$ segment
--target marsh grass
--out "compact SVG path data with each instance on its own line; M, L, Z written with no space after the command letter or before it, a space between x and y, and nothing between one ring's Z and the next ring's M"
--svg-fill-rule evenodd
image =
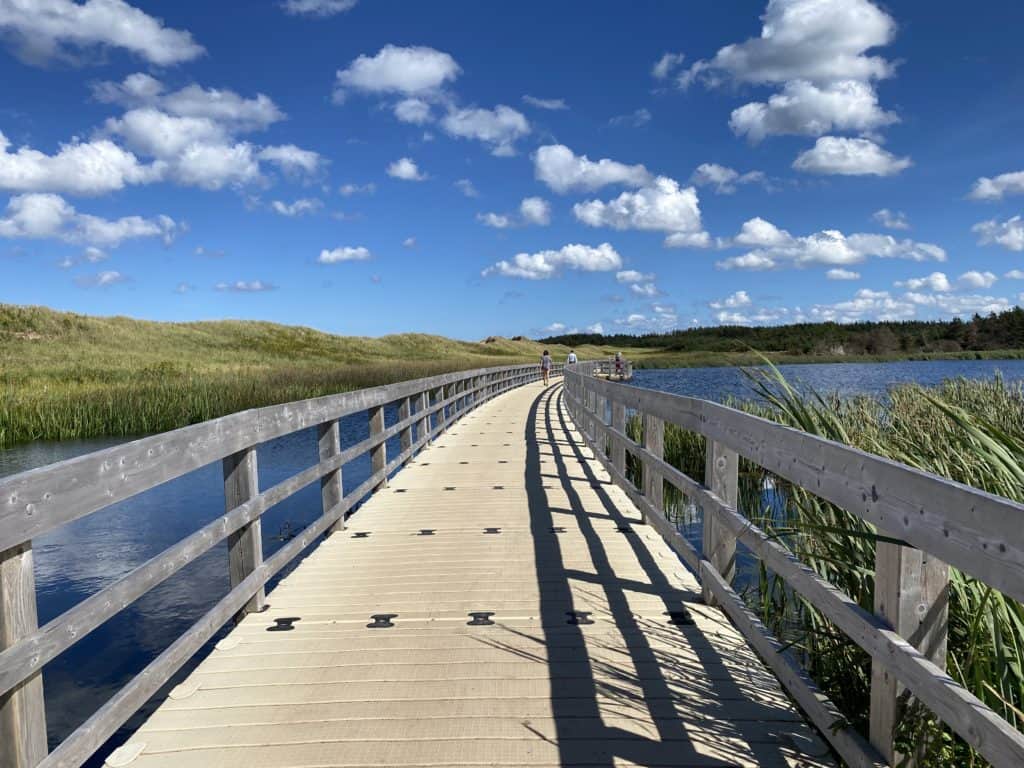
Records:
M749 372L753 399L728 403L734 407L1018 501L1024 501L1024 390L997 377L982 381L955 379L932 389L910 384L895 387L885 396L836 397L796 389L772 366ZM874 604L874 553L878 534L870 524L741 458L739 491L741 511L823 577L871 612ZM950 674L1016 728L1024 725L1024 606L955 569L951 569L947 667ZM871 677L870 658L820 613L759 562L753 562L739 585L745 598L769 628L793 650L854 727L867 735ZM905 755L916 749L920 765L982 766L986 762L919 705L905 706L897 730L897 745ZM704 439L697 434L666 425L665 459L696 479L703 479ZM685 519L688 500L667 485L665 496L671 518ZM641 421L634 416L627 426L633 440L643 439ZM640 466L630 461L630 477L639 483Z
M234 320L188 323L157 323L121 317L91 317L41 308L0 304L0 449L28 441L140 435L168 430L250 408L286 402L455 371L536 361L545 346L560 360L569 348L495 337L476 343L423 334L399 334L375 338L338 336L302 327ZM581 358L608 357L613 351L592 347L577 348Z

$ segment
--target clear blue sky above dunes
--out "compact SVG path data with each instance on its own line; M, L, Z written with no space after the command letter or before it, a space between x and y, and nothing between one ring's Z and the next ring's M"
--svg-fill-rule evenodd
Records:
M769 2L413 3L384 0L296 0L216 4L135 2L0 1L0 301L166 320L249 318L308 325L346 335L422 331L464 338L584 330L643 332L698 325L963 316L1014 307L1024 291L1024 51L1019 44L1024 5L1015 2L878 4L862 0L773 0Z

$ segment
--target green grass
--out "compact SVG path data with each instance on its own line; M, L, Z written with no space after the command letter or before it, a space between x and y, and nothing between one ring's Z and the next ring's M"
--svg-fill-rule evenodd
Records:
M423 334L402 334L373 338L337 336L302 327L233 320L185 323L159 323L120 317L92 317L42 308L0 304L0 448L35 440L58 440L104 436L127 436L164 431L248 408L297 400L452 371L536 361L545 345L557 360L563 360L569 348L494 337L482 342L467 342ZM576 350L582 358L607 357L615 350L587 347Z
M730 403L739 408L1024 503L1024 389L997 378L988 381L950 380L935 389L906 384L892 389L887 398L864 396L842 398L798 391L775 370L750 372L757 399ZM875 531L870 524L742 459L740 463L740 510L868 611L873 610ZM947 666L951 675L1017 728L1024 723L1024 606L952 568ZM853 725L866 735L870 696L870 658L774 574L759 565L744 596L766 624L798 653L807 668ZM986 762L920 707L905 708L897 734L905 754L915 747L924 750L920 765L981 766ZM700 435L667 425L665 459L697 479L703 479L704 441ZM685 522L692 509L674 488L665 487L672 516ZM634 417L629 426L634 439L641 439L642 425ZM776 487L774 509L764 491L766 480ZM630 473L639 480L639 467L633 466Z

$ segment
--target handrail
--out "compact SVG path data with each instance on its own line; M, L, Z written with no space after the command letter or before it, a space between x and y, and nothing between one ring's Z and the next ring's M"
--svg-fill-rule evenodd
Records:
M21 768L40 766L77 766L84 762L232 617L257 609L266 583L319 536L336 530L364 497L387 485L387 479L454 422L499 394L541 378L537 364L476 369L240 412L0 479L0 745L0 762ZM224 463L226 506L225 513L41 627L37 625L31 539L218 460ZM230 592L48 755L41 678L42 666L224 539L228 539L232 581ZM267 560L263 560L259 523L265 511L318 480L323 484L323 515ZM259 493L254 448L269 440L314 426L319 428L320 461ZM364 411L369 415L370 437L341 450L338 440L340 418ZM344 465L369 452L372 458L371 476L343 496L340 471ZM399 421L385 428L382 408L397 403ZM401 451L388 462L387 441L397 435L401 438ZM559 376L562 366L555 365L551 373Z
M705 400L632 387L595 378L593 362L566 366L564 386L569 412L597 459L702 582L707 602L720 605L842 757L853 767L896 764L893 731L897 719L897 681L996 767L1024 765L1024 735L944 672L948 563L1018 600L1024 599L1024 527L1011 521L1023 519L1024 505L847 446ZM876 614L865 610L738 512L737 473L739 455L903 540L904 546L879 539L876 569ZM730 587L737 540L873 658L871 745L847 725L836 709L794 659L753 615ZM665 422L704 435L708 448L706 482L698 482L665 461L661 449ZM695 501L703 510L703 552L698 552L666 518L660 496L662 479ZM626 433L625 409L633 409L644 418L644 445L636 444ZM636 488L624 472L626 451L641 463L645 489ZM907 641L913 631L921 650ZM609 404L612 424L605 423Z

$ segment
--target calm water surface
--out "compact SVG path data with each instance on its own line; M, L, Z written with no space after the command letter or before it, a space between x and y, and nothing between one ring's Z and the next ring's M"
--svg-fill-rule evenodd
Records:
M217 462L34 540L34 549L40 623L47 622L223 513L224 509L221 469ZM222 543L102 626L44 668L50 746L57 744L229 591L226 545ZM930 361L875 364L797 365L781 366L787 377L822 392L883 393L893 384L912 382L935 384L952 377L988 378L1000 372L1009 380L1024 380L1024 361ZM637 370L634 385L723 401L727 396L750 397L750 385L740 370L734 368ZM260 487L264 489L317 462L315 430L305 430L259 447ZM314 483L263 516L264 552L269 556L287 541L290 533L312 523L320 513L319 485ZM0 451L0 477L118 444L119 440L83 440L57 443L38 443ZM359 414L342 420L343 445L353 445L368 435L365 415ZM103 757L126 738L155 707L152 703L111 740L90 765L101 765ZM369 476L369 458L363 457L344 467L345 488L353 488ZM389 443L388 455L398 455L397 437ZM388 426L397 419L394 409L385 415ZM192 667L187 667L170 685L176 684Z

